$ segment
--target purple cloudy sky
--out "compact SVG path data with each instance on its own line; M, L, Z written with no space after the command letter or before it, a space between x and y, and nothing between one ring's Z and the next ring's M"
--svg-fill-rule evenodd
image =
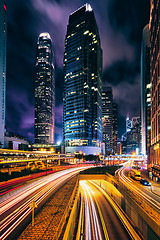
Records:
M41 32L49 32L52 38L55 50L56 60L56 112L55 141L62 140L62 117L63 107L62 102L63 90L63 73L62 68L64 48L64 42L69 14L74 11L85 3L85 1L77 0L76 1L70 0L6 0L8 11L7 65L7 105L6 124L7 130L15 132L27 137L28 139L33 141L34 137L34 68L36 53L36 44L38 36ZM101 44L103 51L103 86L112 85L114 99L118 104L119 111L118 124L119 137L125 130L125 117L128 111L131 117L140 115L140 52L142 32L143 27L149 22L149 0L97 0L88 1L91 5L94 11L100 34Z

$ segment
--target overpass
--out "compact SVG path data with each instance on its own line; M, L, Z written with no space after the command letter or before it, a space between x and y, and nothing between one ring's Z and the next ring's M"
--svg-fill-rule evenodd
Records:
M112 162L113 162L113 166L117 161L117 165L118 164L122 162L130 161L139 162L145 162L146 160L145 156L141 155L135 155L123 154L121 155L110 155L106 157L101 157L101 161L105 162L103 163L109 162L107 163Z
M28 151L16 150L4 149L0 149L0 164L5 164L18 163L29 162L46 161L54 161L58 160L60 165L60 161L74 161L72 160L76 157L75 156L68 154L55 154L54 152L50 151Z

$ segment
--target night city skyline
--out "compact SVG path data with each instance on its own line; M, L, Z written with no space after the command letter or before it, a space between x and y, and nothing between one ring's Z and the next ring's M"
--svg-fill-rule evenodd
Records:
M44 1L20 1L14 1L6 1L7 7L8 26L7 45L7 105L6 124L7 130L26 136L28 139L33 141L34 135L34 70L36 51L36 44L38 36L41 32L49 32L53 40L53 44L55 49L56 65L56 84L55 88L56 94L55 98L56 102L55 115L55 142L62 139L62 118L63 106L62 102L63 90L63 68L62 70L64 47L64 42L69 15L84 4L84 1L76 1L76 3L69 1ZM118 104L119 111L118 124L119 137L125 132L125 118L128 111L131 117L140 116L140 52L142 33L143 28L149 21L149 1L134 2L130 1L103 1L96 3L89 1L94 11L100 35L103 53L103 82L104 86L111 86L115 100Z
M0 210L1 240L111 240L160 240L160 0L102 0L96 1L72 0L0 0Z

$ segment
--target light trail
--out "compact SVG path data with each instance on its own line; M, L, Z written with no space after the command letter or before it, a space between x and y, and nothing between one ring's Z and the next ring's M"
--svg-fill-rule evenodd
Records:
M80 229L85 229L84 232L79 230L75 240L103 240L101 239L107 240L111 239L112 240L127 240L132 239L138 240L140 239L123 214L110 197L106 194L102 188L92 181L88 180L89 181L81 180L80 183L80 188L82 199L81 206L85 205L84 206L84 212L82 209L81 219L80 217L79 223L84 224L84 228L82 224Z
M96 189L98 189L109 203L112 208L116 214L123 225L123 227L125 227L126 230L129 235L128 237L122 230L124 228L119 228L118 227L119 226L115 223L115 226L113 227L117 227L118 230L119 229L120 235L118 236L118 240L122 239L122 240L126 239L139 240L141 239L137 233L131 225L130 223L124 214L119 208L116 204L104 190L103 188L102 188L93 181L91 181L89 180L90 183L96 187ZM109 238L108 234L107 232L106 239L108 240ZM113 235L110 239L114 239L116 237L114 236ZM105 205L105 201L102 201L103 205ZM116 219L114 219L114 223L115 221L116 223ZM110 227L109 229L109 235L110 233ZM104 181L103 179L102 181ZM116 229L114 230L116 231ZM113 222L113 219L112 220Z
M82 167L80 168L69 169L59 172L46 176L27 186L18 189L15 195L11 197L9 197L9 193L5 199L3 196L4 200L4 201L0 203L0 211L1 219L0 226L0 231L2 235L0 237L1 240L7 239L11 239L10 236L15 229L24 221L31 212L30 205L34 200L38 206L41 206L42 202L46 201L52 194L54 190L58 188L70 178L79 173L79 171L83 170L89 167Z
M135 193L147 201L150 205L151 206L155 208L153 209L160 211L160 202L159 202L152 197L147 194L134 184L136 183L132 181L127 177L125 176L124 172L126 168L127 167L122 167L122 168L117 170L116 173L117 175L118 173L119 180L123 183L130 189Z
M89 240L91 239L100 240L104 239L103 237L103 233L100 226L100 222L98 216L96 208L96 205L94 201L94 193L93 193L91 188L88 185L86 181L80 181L80 185L83 190L85 205L85 216L87 216L85 222L85 231L84 236L85 234L85 239Z

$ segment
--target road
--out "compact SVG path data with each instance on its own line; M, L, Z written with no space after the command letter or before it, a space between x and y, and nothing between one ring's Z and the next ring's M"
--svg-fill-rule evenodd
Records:
M18 230L24 227L24 224L30 220L31 216L31 210L30 206L33 201L35 201L37 205L39 210L42 205L46 202L53 193L56 190L70 178L79 173L80 171L85 169L87 167L82 167L80 168L68 169L60 172L54 173L32 182L22 187L17 189L10 194L3 195L0 199L0 217L1 233L0 240L9 239L14 239L14 235L16 235Z
M126 167L122 167L122 168L116 171L116 176L122 184L123 183L127 188L131 189L131 190L134 194L139 195L139 197L147 202L153 209L159 213L160 213L160 197L151 192L151 187L147 186L143 186L143 185L139 183L139 181L132 180L132 179L128 177L128 173L130 169L131 168Z
M107 240L111 239L112 240L126 240L131 239L131 238L127 231L119 219L105 196L98 186L97 186L91 181L80 181L81 190L81 194L83 205L82 219L80 235L82 237L77 239L84 239L91 240L89 239L98 240L107 239Z

